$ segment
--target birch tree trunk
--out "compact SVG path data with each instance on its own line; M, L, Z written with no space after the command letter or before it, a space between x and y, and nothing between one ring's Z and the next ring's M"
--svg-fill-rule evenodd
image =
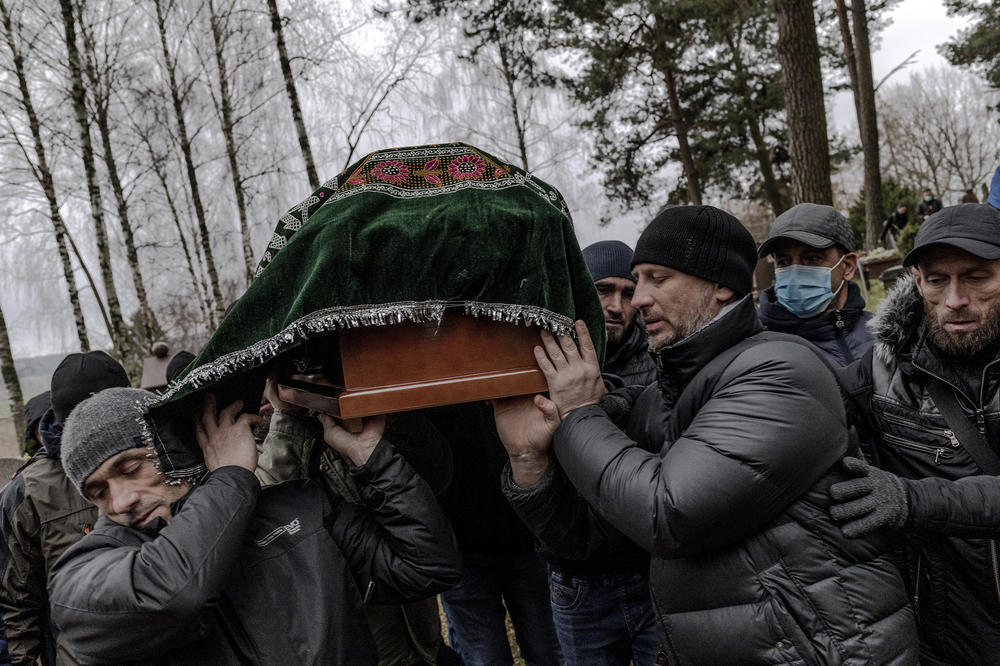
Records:
M122 361L126 360L128 344L125 327L113 278L110 253L104 219L100 190L98 182L87 115L85 92L83 86L80 54L76 44L76 33L71 0L60 0L60 4L67 50L69 71L71 79L71 98L80 136L83 163L95 232L101 276L105 292L111 326L109 331L114 349Z
M65 224L60 212L52 175L48 165L44 144L42 140L40 124L28 86L23 56L15 36L9 10L4 0L0 0L0 19L3 23L5 39L11 51L20 96L19 101L26 114L33 142L35 157L35 164L31 166L33 174L40 184L48 206L61 265L67 289L81 351L90 351L90 344L79 296L79 291L67 244L67 233Z
M83 20L82 6L78 6L78 20L84 51L85 70L94 98L94 119L102 145L103 159L116 203L116 209L139 307L135 328L141 339L140 349L149 350L154 342L161 337L161 330L150 305L139 261L131 223L129 219L129 210L112 146L109 110L112 82L105 79L100 72L93 37L88 31ZM106 70L103 76L111 76Z
M23 453L25 424L23 418L24 401L19 379L16 372L5 318L0 308L0 368L8 395L18 443L21 453Z
M267 0L271 23L271 28L275 38L279 57L279 61L284 80L294 125L296 129L299 144L304 160L311 189L316 190L320 185L308 137L306 130L295 84L284 40L281 19L275 0Z
M777 46L786 104L793 199L794 203L808 202L829 205L833 203L830 175L830 159L819 51L812 0L775 0L774 5L779 35Z
M221 320L224 312L224 305L217 271L211 247L205 211L202 202L188 133L184 116L183 104L176 78L176 62L171 56L167 43L166 22L161 0L154 0L158 28L162 53L168 77L168 81L174 113L178 128L178 138L184 159L203 252L214 301L213 316L209 321L212 328Z
M242 179L237 157L232 109L227 68L224 56L224 41L222 33L221 18L216 13L213 0L209 0L208 4L220 90L219 108L222 130L224 136L239 220L245 268L246 287L252 282L254 274L254 257L251 242Z

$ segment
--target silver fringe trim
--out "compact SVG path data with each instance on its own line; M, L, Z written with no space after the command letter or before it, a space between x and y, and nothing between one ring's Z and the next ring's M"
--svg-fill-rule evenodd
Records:
M173 470L169 475L164 471L162 462L156 448L156 437L147 415L150 407L156 403L156 399L152 396L138 399L134 402L138 415L135 420L139 429L141 440L148 452L145 457L152 460L158 475L163 477L163 482L168 485L178 485L186 481L190 481L190 477L205 471L205 467L202 463L195 467L179 470Z
M438 300L416 302L412 301L378 305L363 305L317 310L297 320L272 337L256 342L241 350L227 354L214 361L196 368L181 380L171 383L152 407L162 406L183 388L198 390L232 375L264 365L279 354L316 335L347 329L369 326L386 326L404 322L440 324L448 308L464 307L464 313L476 317L485 317L494 321L541 327L557 335L574 335L573 319L538 306L467 301L458 303Z

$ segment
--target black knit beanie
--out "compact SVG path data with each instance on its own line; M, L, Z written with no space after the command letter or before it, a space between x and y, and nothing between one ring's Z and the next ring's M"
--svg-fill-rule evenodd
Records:
M598 241L586 247L582 251L585 262L591 275L595 282L608 277L615 277L624 278L636 282L630 271L630 263L633 252L625 243L617 240Z
M741 296L752 291L753 273L757 260L756 245L751 235L733 215L712 206L674 206L660 211L641 235L636 245L631 265L650 263L664 266L729 288Z
M62 360L53 373L51 380L51 406L57 421L64 424L71 411L83 400L98 392L107 388L129 386L129 379L123 366L103 351L91 351L70 354Z

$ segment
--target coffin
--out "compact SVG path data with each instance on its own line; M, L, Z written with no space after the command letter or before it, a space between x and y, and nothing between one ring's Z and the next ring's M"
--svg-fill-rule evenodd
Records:
M286 402L338 417L354 432L360 430L360 419L365 416L542 392L548 387L536 363L532 349L539 344L539 328L454 314L445 317L439 322L414 323L408 322L387 326L348 329L328 338L329 352L326 357L337 360L336 366L328 367L325 376L292 374L278 382L279 397Z

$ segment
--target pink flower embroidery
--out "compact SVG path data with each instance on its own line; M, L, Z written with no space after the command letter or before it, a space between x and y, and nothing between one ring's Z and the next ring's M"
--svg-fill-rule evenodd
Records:
M472 154L465 154L454 159L448 166L448 172L451 177L456 180L475 179L480 177L485 170L485 165L483 161L479 156Z
M409 174L409 170L403 162L396 160L386 160L375 165L372 169L372 175L377 179L397 185L405 182Z
M443 182L438 174L442 173L438 170L439 160L435 158L425 163L425 164L422 170L415 172L419 175L422 175L427 183L437 185L441 185Z
M365 179L360 176L352 176L347 182L348 184L353 185L360 185L365 183Z

